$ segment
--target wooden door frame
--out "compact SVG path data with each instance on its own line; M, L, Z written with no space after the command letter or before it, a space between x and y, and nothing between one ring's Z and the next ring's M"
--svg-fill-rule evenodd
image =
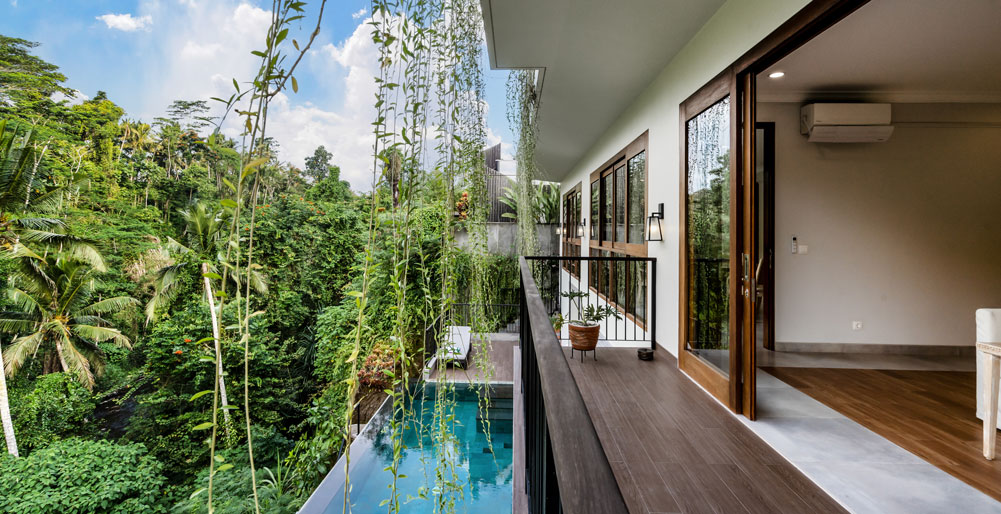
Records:
M730 151L733 156L733 145L737 132L739 118L735 103L737 91L732 68L728 68L711 80L687 99L680 106L680 217L679 229L680 241L680 267L679 330L678 355L679 367L693 378L717 399L735 411L740 409L741 396L740 381L730 379L740 375L740 349L733 337L738 333L738 317L732 308L728 318L730 359L727 374L687 349L690 316L689 307L688 216L688 151L687 122L724 98L730 98ZM739 246L732 233L737 224L732 221L738 219L737 203L731 201L729 208L731 232L729 250L729 267L731 271L727 287L729 299L734 299L738 287L736 270L738 261L737 250ZM730 198L736 198L738 182L734 173L736 161L730 158Z
M678 365L711 394L734 411L755 419L756 368L753 308L746 308L740 291L741 260L750 236L745 229L744 208L754 192L746 197L741 181L747 180L746 169L753 170L755 157L754 139L756 95L754 89L756 76L866 4L870 0L813 0L683 102L680 106L680 221L679 225L680 283ZM694 354L687 352L688 318L687 177L687 121L727 95L731 98L730 159L731 194L730 277L728 288L732 308L729 321L731 357L728 376ZM748 335L747 322L747 316L751 316Z
M774 331L775 315L774 289L775 285L774 263L775 241L774 225L775 219L775 205L774 201L775 187L775 122L761 122L755 121L755 130L762 130L765 138L763 166L765 170L764 182L759 193L763 192L765 196L764 211L762 218L762 248L770 253L762 257L767 260L763 266L762 281L765 293L762 303L763 315L763 348L774 351L775 335Z

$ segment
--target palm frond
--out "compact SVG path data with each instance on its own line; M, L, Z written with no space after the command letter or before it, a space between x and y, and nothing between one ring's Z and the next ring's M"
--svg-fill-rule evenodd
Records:
M103 257L96 247L82 239L78 239L65 250L72 257L89 265L99 272L105 272L107 269Z
M7 290L9 300L22 312L29 313L39 312L43 310L43 308L38 302L36 298L22 290L15 287L12 287Z
M170 237L168 237L166 246L167 250L171 252L183 254L188 253L192 251L191 249Z
M0 318L0 333L15 334L23 334L33 332L37 327L37 321L26 319L4 318Z
M25 363L30 356L35 354L44 341L44 331L40 330L35 332L15 339L3 352L4 361L5 363L4 370L8 377L13 377L17 372Z
M117 329L110 328L91 325L76 324L71 327L72 333L79 337L97 342L111 341L120 346L126 348L131 348L131 341Z
M28 230L37 231L45 231L52 228L62 228L66 226L62 220L54 218L38 217L25 217L12 220L12 224L26 231ZM22 232L21 237L24 238L24 233Z
M120 296L118 297L110 298L96 302L78 311L83 314L104 314L110 312L122 310L129 306L138 304L138 301L134 298L126 296Z
M95 382L95 378L91 368L90 360L84 355L80 351L73 343L72 339L66 334L61 339L61 355L68 367L67 371L76 375L80 383L92 391Z

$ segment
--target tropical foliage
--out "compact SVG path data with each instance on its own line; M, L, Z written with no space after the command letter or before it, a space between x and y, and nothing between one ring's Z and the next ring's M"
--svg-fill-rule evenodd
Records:
M22 456L0 459L0 512L294 512L348 447L348 427L359 403L386 398L398 413L407 413L411 385L425 364L423 337L434 324L454 322L457 303L470 304L473 330L481 334L508 320L492 319L484 304L516 304L516 262L487 255L482 14L475 0L374 1L370 25L379 61L370 190L353 192L327 149L320 145L301 169L277 158L278 143L267 132L267 111L272 99L297 92L296 69L316 38L325 1L314 3L315 29L299 41L292 35L306 19L305 1L277 0L263 44L253 52L261 64L255 76L234 79L232 95L215 101L179 99L153 120L132 119L103 91L75 105L53 94L74 97L57 67L35 56L36 43L0 35L0 274L8 287L0 303L0 340L13 422ZM420 491L387 491L387 511L399 512L409 495L421 497L443 512L452 510L463 493L453 461L435 462L435 483ZM538 200L532 217L551 223L558 213L558 187L518 192L521 207ZM441 386L429 432L441 445L452 440L451 391ZM459 249L452 236L460 226L471 235L467 250ZM236 138L225 137L219 127L232 121L245 130ZM402 442L403 424L392 421L390 431ZM476 362L489 379L490 362Z

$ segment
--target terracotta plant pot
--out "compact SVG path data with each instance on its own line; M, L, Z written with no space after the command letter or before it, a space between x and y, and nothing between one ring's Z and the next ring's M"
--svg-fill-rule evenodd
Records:
M577 350L586 351L590 351L595 349L599 337L600 325L588 326L583 326L575 324L569 324L569 337L572 347Z

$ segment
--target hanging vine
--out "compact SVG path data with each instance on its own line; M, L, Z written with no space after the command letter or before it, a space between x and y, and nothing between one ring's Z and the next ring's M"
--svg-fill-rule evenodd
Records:
M212 146L220 128L230 114L236 114L244 130L241 134L240 172L235 183L222 178L232 196L221 201L231 220L225 253L214 263L203 263L203 277L213 325L213 336L206 338L201 342L213 342L215 350L213 357L205 359L213 363L215 377L213 390L196 393L191 399L210 393L214 396L211 421L196 426L195 430L211 429L207 499L207 512L214 513L213 494L215 474L234 467L216 453L219 409L225 413L238 407L231 405L219 405L220 391L224 374L221 340L237 340L243 351L243 415L255 513L260 513L252 433L249 363L251 358L250 343L252 337L251 322L262 311L252 311L254 293L263 290L264 274L261 266L253 262L255 217L260 183L259 168L274 157L266 143L268 110L271 101L289 85L295 93L299 86L293 74L319 34L327 0L319 1L315 25L304 46L292 38L293 52L285 42L293 23L305 18L305 2L296 0L272 0L271 21L265 38L263 50L255 50L251 53L260 59L260 65L252 80L241 88L240 82L233 78L234 91L228 99L214 98L225 106L225 112L209 142ZM226 308L234 309L237 323L221 333L217 323ZM249 223L240 216L250 208ZM218 284L214 291L211 286L212 280ZM202 488L191 497L201 494Z
M473 200L470 215L464 222L471 236L474 258L473 298L485 298L486 219L487 209L483 154L485 139L482 58L483 34L479 4L474 0L376 0L372 2L371 37L378 50L379 71L375 107L372 182L369 228L360 290L351 292L359 314L352 335L354 346L349 360L352 365L346 396L346 426L358 401L357 363L379 321L391 317L390 344L397 364L391 387L386 390L393 412L388 429L391 434L393 461L387 469L393 476L388 498L382 503L390 513L401 511L403 495L397 489L406 431L412 427L431 437L435 468L425 479L426 486L405 496L431 500L434 512L452 512L465 493L457 468L460 456L455 453L456 405L454 384L442 379L430 390L412 387L411 372L433 359L417 341L434 326L453 326L457 278L453 272L459 254L454 235L460 222L453 215L458 191L464 188ZM388 275L394 305L387 311L372 312L368 304L375 275ZM427 233L415 214L419 211L440 219L437 255L422 243ZM477 365L489 375L488 338L480 336ZM474 301L474 333L483 333L486 322L482 301ZM350 511L350 476L345 472L344 512ZM415 410L434 391L427 424L422 411ZM446 359L435 359L437 377L445 377ZM447 330L439 330L437 347L447 344ZM345 447L345 471L350 462L350 445ZM481 403L486 408L487 396L483 393Z
M507 84L507 116L512 131L517 139L516 148L517 176L517 212L522 214L517 217L518 229L518 249L520 255L537 255L539 248L534 216L529 214L534 212L536 190L534 183L539 173L535 155L538 132L537 120L538 106L538 97L535 89L536 71L519 70L510 73Z

